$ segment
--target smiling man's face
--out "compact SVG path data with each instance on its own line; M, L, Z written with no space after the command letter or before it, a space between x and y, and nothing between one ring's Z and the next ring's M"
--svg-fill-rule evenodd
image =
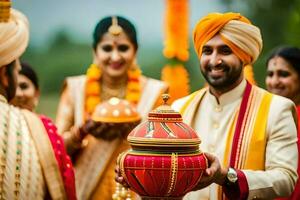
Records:
M200 69L203 75L210 86L216 90L226 91L238 85L241 81L243 77L243 64L239 58L235 55L227 44L225 44L220 35L216 35L211 39L204 45L202 50L202 54L200 58Z

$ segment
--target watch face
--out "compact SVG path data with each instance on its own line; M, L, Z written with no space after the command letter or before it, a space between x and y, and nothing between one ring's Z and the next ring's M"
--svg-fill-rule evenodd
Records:
M235 170L231 168L229 168L227 175L228 180L233 183L235 183L237 180L238 179L237 174Z
M237 177L233 174L228 174L228 178L230 181L234 181Z

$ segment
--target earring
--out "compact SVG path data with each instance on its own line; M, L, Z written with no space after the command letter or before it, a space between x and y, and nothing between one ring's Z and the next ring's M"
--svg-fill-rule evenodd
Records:
M135 57L129 69L130 70L135 70L139 68L138 63L137 65L137 60Z

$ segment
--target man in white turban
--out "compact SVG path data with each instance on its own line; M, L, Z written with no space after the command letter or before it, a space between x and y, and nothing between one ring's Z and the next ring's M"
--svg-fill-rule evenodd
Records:
M74 175L71 162L64 149L63 140L57 135L55 127L50 120L44 117L40 117L28 111L19 109L8 104L8 103L14 96L16 92L18 72L20 68L19 59L27 47L29 38L28 21L24 15L16 10L10 9L11 2L7 0L0 0L0 199L64 199L76 199L75 190Z
M262 41L260 30L247 19L238 13L213 13L206 16L199 21L194 30L194 46L200 62L200 69L209 86L175 102L172 107L181 112L184 121L195 129L202 141L201 148L207 155L209 166L203 178L193 192L188 193L184 199L196 200L209 199L222 199L226 197L230 199L272 199L284 196L289 196L293 190L297 177L297 162L298 158L297 143L297 134L295 122L295 106L290 100L270 93L249 83L245 78L243 72L246 65L251 64L258 58L262 48Z

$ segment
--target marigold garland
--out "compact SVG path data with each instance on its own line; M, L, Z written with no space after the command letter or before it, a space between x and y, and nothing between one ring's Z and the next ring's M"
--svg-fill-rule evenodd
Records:
M127 73L128 73L128 80L126 92L126 96L125 99L135 104L137 104L141 96L141 88L140 81L141 71L138 67L134 67L134 68L129 69Z
M189 13L188 6L188 0L166 0L166 4L165 27L165 35L164 48L163 53L166 58L176 58L182 61L187 61L189 57L188 46L189 48L188 31L188 26L189 20L188 11Z
M189 23L189 15L188 0L166 0L165 30L165 35L164 48L163 53L165 57L171 59L171 58L175 59L178 63L183 62L188 60L189 56L188 47L189 39L188 35ZM169 101L170 103L179 98L188 95L190 91L189 84L189 77L188 73L183 64L177 64L173 66L169 65L164 66L162 70L161 80L165 81L169 86L169 93L171 97Z
M176 66L167 65L163 68L162 73L162 80L170 84L169 91L170 97L169 101L170 103L179 98L188 95L190 90L189 85L189 76L187 71L183 65L181 64L174 65Z
M86 85L85 96L86 100L85 103L85 112L89 115L91 115L95 108L101 101L100 94L101 96L101 87L100 83L101 75L101 71L99 67L95 64L91 64L87 71L86 76ZM140 98L141 94L141 87L140 82L141 70L137 67L133 67L135 68L130 68L127 73L128 73L128 79L125 99L135 104L137 104Z

